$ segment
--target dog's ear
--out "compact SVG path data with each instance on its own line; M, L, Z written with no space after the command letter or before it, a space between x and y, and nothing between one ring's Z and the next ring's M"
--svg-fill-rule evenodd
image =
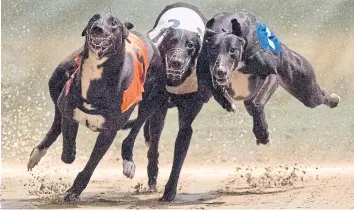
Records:
M134 28L134 24L130 23L132 22L125 21L124 24L125 27L129 30L133 29Z
M237 20L237 18L236 20L235 18L231 20L232 28L232 34L237 35L235 36L240 36L242 35L241 26Z
M87 30L88 26L86 26L83 30L81 36L86 36L87 34Z
M129 34L129 31L125 25L126 24L123 24L122 29L122 42L124 42L124 40L128 38Z
M216 34L217 34L217 32L208 28L206 28L205 33L207 36L212 36Z
M210 38L217 34L217 32L208 28L206 28L204 38L204 40L207 44L210 40Z
M215 19L216 18L214 18L210 19L208 22L207 20L206 27L206 28L210 28L214 25Z
M87 34L87 30L90 29L90 28L95 21L100 19L101 15L99 14L94 14L91 18L86 26L83 30L81 36L86 36Z

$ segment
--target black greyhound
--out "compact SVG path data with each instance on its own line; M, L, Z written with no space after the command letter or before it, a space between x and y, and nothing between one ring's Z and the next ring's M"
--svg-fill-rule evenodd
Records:
M304 104L305 106L313 108L319 105L324 104L332 108L336 107L339 102L339 96L333 93L329 95L318 86L316 79L315 74L311 65L304 57L290 49L284 44L278 40L277 36L262 23L258 21L253 14L246 12L242 12L237 14L225 13L218 14L208 21L206 25L206 32L202 49L200 55L206 59L200 59L197 75L200 82L199 87L212 89L214 93L215 99L226 109L230 111L234 100L244 100L244 104L248 112L253 118L253 131L256 137L258 143L267 144L269 140L268 128L264 112L264 107L266 103L277 88L279 83L286 90Z
M75 160L76 149L76 137L79 124L83 124L93 131L100 132L89 160L84 169L77 176L71 188L67 190L64 200L69 201L77 199L87 185L96 167L112 143L117 133L127 122L137 103L139 103L139 110L150 111L163 105L165 93L165 75L161 57L157 48L146 38L139 33L127 31L134 26L129 23L123 24L115 17L109 14L95 14L89 21L82 33L86 38L84 47L75 52L56 68L49 82L49 86L51 97L55 105L55 116L53 124L43 141L33 149L27 166L30 171L45 154L47 150L62 132L63 142L62 161L69 164Z
M145 141L149 144L148 157L148 183L151 190L155 189L158 172L158 146L168 108L176 106L179 114L179 131L175 143L174 158L172 170L161 201L171 201L175 198L177 185L181 169L188 150L193 131L192 124L204 104L212 96L202 91L198 91L198 82L196 76L196 66L205 28L206 19L199 10L199 9L192 5L184 3L175 3L165 7L158 17L153 28L149 33L149 36L159 49L164 62L167 78L167 84L166 88L169 96L169 103L164 107L154 114L147 118L139 114L137 119L127 124L125 128L132 128L127 138L123 141L122 148L122 155L124 162L123 166L124 168L123 172L127 177L132 178L135 172L135 166L132 159L132 152L135 140L138 133L145 121L144 131ZM149 112L146 108L145 112Z

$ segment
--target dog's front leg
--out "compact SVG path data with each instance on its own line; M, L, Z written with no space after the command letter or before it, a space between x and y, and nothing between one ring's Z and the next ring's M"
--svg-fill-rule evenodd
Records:
M145 143L149 148L150 144L150 118L148 118L145 123L143 129L143 133L145 141Z
M158 110L160 110L167 106L167 96L165 92L161 92L156 94L155 96L141 101L138 108L138 116L130 132L127 137L123 140L121 149L121 153L123 161L123 174L127 177L132 179L135 174L135 165L133 161L133 149L136 138L142 126L147 119Z
M166 115L167 113L168 107L164 107L163 109L159 110L153 115L149 118L149 148L147 156L148 158L148 168L147 166L148 178L149 178L148 183L151 192L156 190L156 182L158 174L158 162L159 154L158 150L159 142L162 131L164 127Z
M261 88L254 98L243 102L248 112L253 118L253 132L257 140L257 144L268 144L269 142L269 138L268 125L265 116L264 109L265 105L268 101L279 85L277 78L277 76L273 74L269 74L265 79Z
M61 159L64 163L70 164L74 162L76 153L76 139L79 123L74 120L70 118L68 118L64 116L63 118L62 116L62 126L63 144L63 148L62 152Z
M127 177L131 179L134 177L135 173L135 169L136 167L133 160L133 149L135 141L136 138L142 126L148 117L149 116L149 112L144 112L143 114L139 114L141 113L140 110L138 116L138 117L127 137L123 140L121 149L121 153L123 161L123 174ZM141 107L142 106L139 106L139 111Z
M99 134L97 139L95 145L88 162L87 163L85 167L77 176L71 188L67 190L64 200L67 202L76 201L82 192L86 187L95 169L99 163L102 158L108 150L117 134L117 131L113 130L102 130Z
M188 150L192 135L193 131L192 124L194 120L202 108L203 103L190 100L184 100L182 104L177 105L179 116L179 130L175 144L174 153L174 158L172 170L168 181L165 187L165 190L163 196L160 200L169 202L174 200L177 190L177 186L181 170Z
M223 93L220 91L216 91L218 90L213 89L213 95L215 100L225 109L229 112L234 112L236 111L236 107L233 103L233 100L231 96L226 91Z

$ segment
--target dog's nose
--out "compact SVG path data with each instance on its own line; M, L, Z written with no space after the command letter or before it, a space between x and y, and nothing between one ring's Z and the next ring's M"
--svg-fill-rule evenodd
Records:
M172 60L171 63L171 67L174 69L181 69L183 64L183 61L178 59L174 60Z
M222 69L218 69L216 73L217 73L217 77L221 79L225 78L227 74L227 72L226 71Z
M100 26L96 25L91 28L91 33L95 35L99 35L103 34L103 28Z

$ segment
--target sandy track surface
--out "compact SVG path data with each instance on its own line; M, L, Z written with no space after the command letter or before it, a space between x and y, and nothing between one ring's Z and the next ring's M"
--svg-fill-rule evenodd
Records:
M147 180L143 165L139 165L136 176L131 180L124 177L119 166L99 166L95 172L86 190L82 193L80 202L70 205L62 203L62 193L67 189L77 174L79 165L70 165L58 164L57 169L36 167L33 172L26 172L25 166L4 166L2 172L2 209L35 208L60 209L67 208L73 209L78 208L166 208L193 209L216 208L354 208L354 167L318 168L311 168L295 165L291 166L281 165L266 167L250 167L242 166L230 168L226 166L218 167L214 165L199 167L188 165L183 169L180 181L178 194L174 203L161 203L156 200L162 195L163 187L169 175L170 166L161 167L159 175L158 192L152 193L147 192L146 186Z

